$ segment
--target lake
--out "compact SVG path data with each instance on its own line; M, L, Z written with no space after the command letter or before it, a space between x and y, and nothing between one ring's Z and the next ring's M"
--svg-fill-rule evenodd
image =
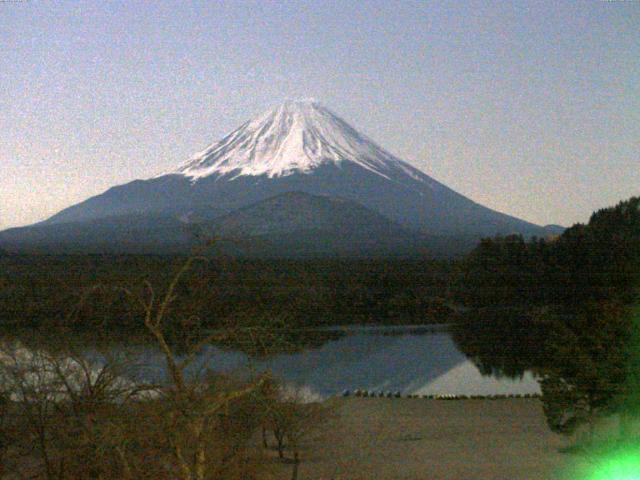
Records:
M314 398L324 398L349 390L362 389L380 391L399 391L404 395L413 394L424 395L451 394L462 395L527 394L540 393L539 384L530 372L525 372L521 378L514 379L481 374L478 369L459 349L446 328L422 327L363 327L320 329L315 331L323 339L299 352L274 354L262 359L253 358L239 350L224 349L211 345L205 347L194 363L196 369L208 368L221 372L269 371L289 384L303 390L307 396ZM161 356L157 351L146 350L145 364L157 366L145 372L145 376L161 377L163 373ZM331 338L325 338L328 332L336 334ZM313 337L314 331L309 331Z

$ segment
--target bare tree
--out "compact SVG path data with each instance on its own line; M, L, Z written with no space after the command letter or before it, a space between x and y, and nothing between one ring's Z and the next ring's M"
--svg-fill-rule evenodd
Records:
M146 283L146 298L137 298L144 311L144 324L161 350L168 375L168 383L162 391L165 408L162 414L163 427L178 475L183 480L204 480L212 477L212 472L222 473L226 463L230 462L230 458L221 458L213 452L221 445L213 445L216 438L215 432L220 425L220 419L227 415L233 404L249 397L260 389L265 382L265 377L259 377L247 384L230 389L217 389L215 384L200 378L189 377L187 371L203 347L221 334L213 334L192 345L181 359L174 354L166 336L166 322L169 309L176 296L176 288L183 277L196 261L203 260L201 256L191 256L173 278L163 296L159 299L150 283Z
M276 441L276 449L281 460L289 460L293 463L292 480L296 480L298 476L299 466L301 462L301 453L304 443L318 426L331 414L331 405L322 405L316 402L309 402L302 392L293 388L286 389L277 385L272 387L266 403L263 424L263 445L267 443L266 438L266 432L270 430ZM285 454L288 450L291 455L291 459L286 459Z
M159 350L167 376L157 384L134 379L140 366L131 355L117 355L118 349L102 352L88 351L85 345L74 346L70 335L52 347L5 342L0 350L0 376L15 414L14 426L17 442L11 449L11 466L22 477L52 480L81 479L170 479L193 480L255 478L263 475L268 463L262 461L263 452L255 445L255 439L270 408L275 422L284 422L282 445L287 444L295 460L294 479L297 475L300 445L312 411L289 398L285 401L273 395L275 382L269 375L255 375L246 379L229 377L205 368L196 372L204 346L214 340L227 339L238 332L218 331L208 336L193 334L178 355L170 336L172 318L176 315L172 308L178 286L186 274L201 257L190 256L160 295L148 281L141 296L125 289L126 295L137 302L143 314L143 323L155 349ZM258 328L251 327L241 334L260 348ZM190 324L199 324L198 319L188 318Z

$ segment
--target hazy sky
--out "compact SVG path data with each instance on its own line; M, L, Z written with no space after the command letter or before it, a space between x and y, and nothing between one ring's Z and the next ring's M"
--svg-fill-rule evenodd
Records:
M640 192L640 1L536 2L305 2L66 1L0 1L0 228L31 223L117 184L154 175L179 164L249 118L289 98L314 97L396 155L459 192L487 206L541 224L586 221L591 211Z

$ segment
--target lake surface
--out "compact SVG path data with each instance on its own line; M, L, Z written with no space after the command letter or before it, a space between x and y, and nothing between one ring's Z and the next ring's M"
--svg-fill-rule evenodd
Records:
M498 378L494 376L483 376L478 369L457 347L450 334L444 328L422 327L347 327L318 330L318 333L336 332L338 338L326 340L318 346L308 348L302 352L275 354L266 359L257 360L240 351L219 348L212 345L206 346L193 365L197 369L207 368L222 372L247 371L269 371L289 384L301 389L310 397L323 398L341 393L344 389L361 389L381 391L399 391L403 394L446 394L475 395L540 393L539 383L528 371L520 379ZM163 375L161 358L158 352L146 351L146 365L157 365L156 370L147 370L146 375L159 376Z

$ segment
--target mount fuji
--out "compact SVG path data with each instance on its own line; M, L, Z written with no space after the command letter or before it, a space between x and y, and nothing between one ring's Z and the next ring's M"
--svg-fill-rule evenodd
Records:
M11 248L68 250L71 245L82 251L180 249L190 242L190 224L204 225L214 234L288 245L308 254L329 253L335 247L342 253L376 251L375 246L385 245L385 252L398 251L406 252L436 242L451 244L453 238L477 239L483 236L516 233L545 236L552 232L544 228L482 206L447 187L388 152L316 101L288 101L243 125L176 168L151 178L117 186L62 211L45 221L32 226L0 232L0 243ZM312 247L300 249L299 242Z

